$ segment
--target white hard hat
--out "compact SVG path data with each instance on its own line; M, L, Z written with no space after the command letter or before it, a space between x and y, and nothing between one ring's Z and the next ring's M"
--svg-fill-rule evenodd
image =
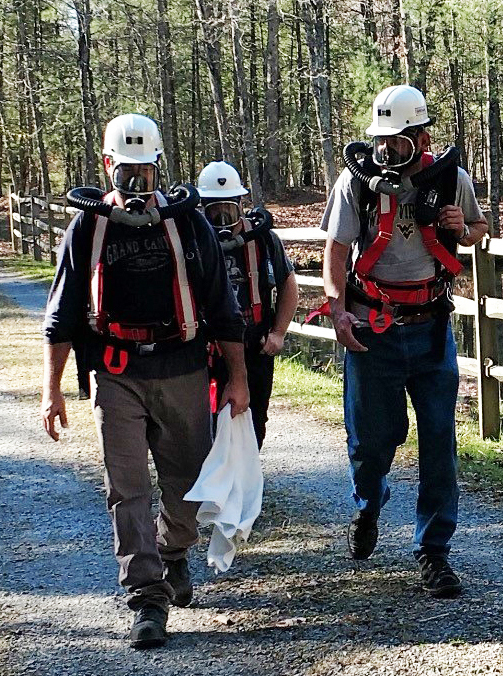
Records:
M420 90L407 85L399 85L386 88L375 99L373 106L373 117L372 124L367 128L366 133L371 136L398 134L408 127L431 124L433 120L429 118L425 99Z
M112 119L107 125L104 136L103 154L112 157L114 164L125 163L130 164L153 163L157 162L160 155L163 151L162 140L156 123L148 117L140 114L125 114Z
M235 168L229 164L223 161L212 161L202 169L199 175L197 183L197 188L201 197L206 198L221 198L242 196L248 194L249 191L243 187L239 174Z

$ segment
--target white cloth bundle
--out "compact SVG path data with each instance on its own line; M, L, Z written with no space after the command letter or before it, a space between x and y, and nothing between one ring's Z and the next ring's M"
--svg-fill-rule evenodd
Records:
M214 524L207 555L208 565L215 567L215 572L228 570L235 556L237 543L241 540L246 541L251 531L254 522L260 513L262 504L263 478L258 449L250 410L231 418L231 407L228 403L219 414L217 424L217 431L214 443L201 469L199 476L191 490L183 497L186 501L202 502L197 514L197 520L202 526Z

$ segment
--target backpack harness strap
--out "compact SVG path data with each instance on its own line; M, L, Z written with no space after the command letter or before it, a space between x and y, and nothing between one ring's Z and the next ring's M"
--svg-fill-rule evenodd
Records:
M105 347L103 359L108 372L116 375L123 373L128 363L129 353L125 346L139 354L156 353L156 343L180 337L183 342L191 340L195 337L199 324L196 318L197 313L192 289L189 283L185 261L185 256L176 224L172 218L166 220L162 223L167 243L172 254L175 273L173 277L173 292L175 304L175 310L179 331L173 333L165 322L157 322L146 325L128 324L110 321L108 314L103 308L103 295L104 275L103 254L105 239L109 221L105 216L97 216L93 235L91 259L90 309L88 315L89 324L93 330L102 335L108 335L111 340ZM164 206L168 203L161 192L157 191L155 195L157 206ZM104 197L105 202L112 205L116 200L114 191Z
M259 324L262 319L262 305L259 288L259 270L260 254L258 244L254 239L245 244L244 250L247 272L249 280L251 307L253 319L255 324ZM252 225L249 220L243 217L242 221L245 232L252 230Z
M371 307L369 314L369 321L373 330L378 333L385 331L392 323L395 317L413 314L402 311L404 306L410 305L423 308L415 313L429 311L434 300L446 291L445 279L432 278L411 283L392 283L370 277L371 271L391 240L398 203L397 196L380 193L378 197L377 206L379 230L375 239L357 260L354 270L361 287L349 284L349 291L354 298L356 288L361 293L358 301ZM421 234L424 246L433 258L438 261L449 275L456 276L463 269L462 265L437 238L437 222L424 226L418 226ZM422 167L424 168L432 164L434 160L432 153L424 153L422 157ZM377 301L377 304L366 302L365 297L370 301ZM399 314L397 305L401 305Z

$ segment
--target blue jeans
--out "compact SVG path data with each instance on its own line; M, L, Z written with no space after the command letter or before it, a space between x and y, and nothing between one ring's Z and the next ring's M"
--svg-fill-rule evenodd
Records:
M459 381L455 347L450 322L447 326L445 353L441 361L436 360L432 352L434 320L420 324L394 325L382 334L376 334L370 328L354 329L356 338L368 348L368 352L346 352L344 376L344 407L353 494L357 509L378 514L391 495L386 478L398 446L405 442L408 431L406 392L409 393L416 416L418 432L419 470L419 488L417 501L414 552L416 556L422 553L447 555L450 549L448 543L456 528L459 492L456 477L455 408Z

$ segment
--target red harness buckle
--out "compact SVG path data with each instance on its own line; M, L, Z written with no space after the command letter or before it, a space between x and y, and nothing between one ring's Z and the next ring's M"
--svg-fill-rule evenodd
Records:
M151 332L149 328L133 327L125 327L119 323L115 322L109 324L108 329L111 335L117 338L125 340L130 340L138 342L148 342L151 336Z

